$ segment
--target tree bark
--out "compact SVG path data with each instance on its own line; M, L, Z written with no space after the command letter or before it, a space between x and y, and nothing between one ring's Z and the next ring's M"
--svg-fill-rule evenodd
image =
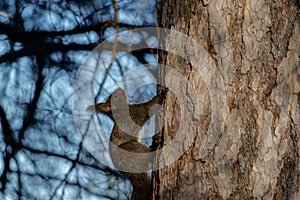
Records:
M194 127L187 135L193 138L193 143L185 153L174 163L153 173L154 199L300 199L299 159L300 153L300 27L299 0L284 1L240 0L187 0L183 1L163 0L161 6L162 17L161 26L179 31L199 42L210 55L218 69L224 84L224 92L227 104L223 105L228 112L221 128L214 136L213 146L203 155L200 150L209 144L204 142L211 124L216 123L212 117L214 96L211 95L208 85L191 64L184 59L170 53L160 55L161 61L168 66L174 68L189 80L189 86L197 92L195 104L200 111L197 121L190 120L184 126ZM164 128L160 136L163 143L173 138L176 131L176 125L179 120L178 107L186 105L176 105L176 97L168 95L166 102L166 117L164 123ZM174 84L171 80L165 80L167 86ZM193 115L193 109L183 109ZM190 93L183 88L181 92ZM161 71L161 76L166 75ZM161 148L164 144L158 144Z

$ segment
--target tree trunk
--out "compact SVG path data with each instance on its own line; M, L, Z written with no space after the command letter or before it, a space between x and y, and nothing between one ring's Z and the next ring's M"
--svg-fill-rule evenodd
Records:
M176 55L169 53L161 55L161 59L164 64L175 69L188 79L188 85L196 91L196 97L193 101L199 110L199 115L196 120L186 120L184 126L193 127L185 134L194 141L181 157L175 162L153 173L153 183L155 199L300 199L299 159L300 153L300 27L299 0L284 1L240 0L187 0L183 1L163 0L161 6L162 17L161 26L178 31L194 39L201 44L211 57L222 80L224 97L226 104L222 105L220 112L227 112L224 119L212 117L219 103L212 103L217 100L211 89L212 85L205 81L205 74L198 73L190 63ZM177 98L169 94L166 101L166 115L164 128L160 136L164 143L173 138L176 133L178 119L181 115L178 110L181 106L185 112L190 112L190 116L195 116L194 109L190 109L183 104L176 103ZM209 129L222 120L219 129L214 129L210 134ZM186 102L189 97L189 90L183 87L182 92L186 93ZM166 79L166 85L175 86L171 79ZM162 69L161 76L166 76ZM189 48L194 44L189 44Z

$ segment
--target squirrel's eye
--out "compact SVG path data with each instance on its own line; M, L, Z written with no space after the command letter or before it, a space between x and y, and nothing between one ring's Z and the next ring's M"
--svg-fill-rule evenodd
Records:
M113 97L114 100L118 100L119 99L119 95L118 94L114 94Z

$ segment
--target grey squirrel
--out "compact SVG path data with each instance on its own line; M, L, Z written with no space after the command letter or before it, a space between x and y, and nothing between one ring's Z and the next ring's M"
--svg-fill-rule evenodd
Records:
M109 147L110 155L115 166L119 169L130 168L132 172L136 167L149 165L151 164L154 158L149 156L142 160L138 160L133 156L129 156L126 153L122 154L119 149L125 150L126 152L139 153L146 153L151 152L150 148L140 142L138 135L141 130L143 125L155 114L159 111L163 102L168 92L168 88L160 86L160 90L158 94L149 101L139 104L129 104L127 94L126 96L125 91L120 88L116 89L108 98L105 103L99 103L88 107L89 110L93 110L97 113L101 113L106 115L115 122L110 138L110 145ZM152 192L151 185L146 173L138 173L122 172L131 182L133 186L132 199L135 200L140 199L144 200L151 199ZM148 170L152 169L150 165Z

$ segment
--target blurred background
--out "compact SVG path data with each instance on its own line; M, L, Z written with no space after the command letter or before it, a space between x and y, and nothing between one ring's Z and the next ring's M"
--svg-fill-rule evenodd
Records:
M102 42L109 39L113 47L115 33L136 28L157 26L159 19L158 13L159 1L147 0L47 0L0 0L0 115L1 119L0 132L0 199L130 199L132 188L130 182L114 169L102 164L89 153L84 146L74 124L72 113L72 97L74 93L74 84L78 70L93 49ZM157 66L157 51L149 49L122 53L122 56L114 56L119 54L108 48L100 52L97 65L106 62L107 58L116 58L114 62L107 66L103 64L103 70L96 78L99 86L95 96L95 102L104 102L111 93L117 88L119 79L127 72L139 66L145 66L143 71L137 75L139 79L155 79ZM156 94L156 84L149 84L129 93L129 102L134 103L146 102ZM157 39L151 35L132 34L132 42L137 44L146 42L150 48L157 48ZM112 121L102 115L98 115L100 125L108 137L113 125ZM151 142L151 137L142 141L149 146ZM103 147L102 155L109 157L107 150ZM145 133L151 129L147 124L144 128ZM119 42L128 43L120 38Z

